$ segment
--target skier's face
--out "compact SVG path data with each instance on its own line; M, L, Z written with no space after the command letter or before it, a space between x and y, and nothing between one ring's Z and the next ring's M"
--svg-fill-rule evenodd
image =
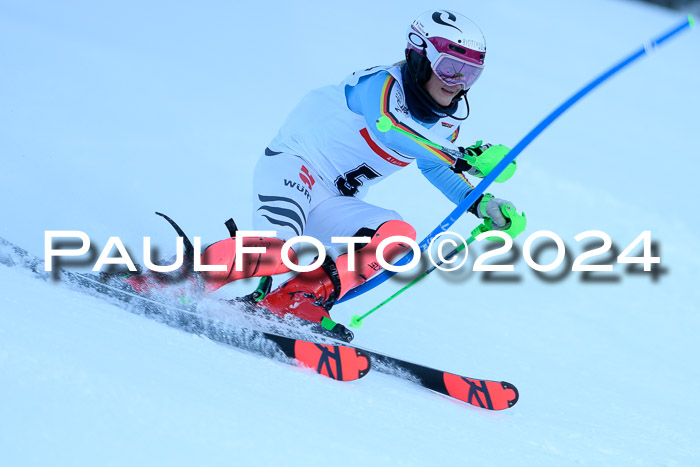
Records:
M449 86L442 82L433 71L428 81L425 85L425 89L432 98L439 104L443 106L449 106L457 93L462 89L462 85L460 84Z

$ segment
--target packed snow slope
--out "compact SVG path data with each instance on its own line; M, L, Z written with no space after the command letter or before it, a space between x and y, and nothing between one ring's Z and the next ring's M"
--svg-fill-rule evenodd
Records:
M520 249L531 233L547 229L562 237L573 259L585 250L573 237L589 229L607 232L620 252L643 231L650 230L665 271L655 280L619 265L593 282L562 267L539 278L518 255L514 272L488 276L468 270L484 246L473 247L466 269L433 275L371 317L357 333L356 343L424 364L475 377L510 381L520 388L520 402L512 409L497 413L475 409L376 372L347 385L175 330L100 301L30 277L27 272L0 266L0 465L324 465L462 465L700 465L697 355L699 331L697 182L700 34L690 30L624 70L557 120L520 157L514 179L489 190L527 212L528 229L516 242ZM478 139L512 146L564 99L645 41L679 23L683 17L652 6L613 0L501 2L304 2L210 2L189 6L167 2L25 2L5 0L0 6L0 235L42 257L45 230L80 230L89 234L98 252L111 236L119 236L140 263L144 235L167 257L174 252L174 233L153 211L167 212L191 235L210 243L227 235L222 222L232 215L244 229L250 227L251 175L255 161L295 103L311 88L339 82L354 70L401 60L406 27L415 16L434 6L459 10L481 25L488 42L487 69L470 93L472 115L463 125L459 143L466 146ZM372 190L366 200L398 211L425 236L453 207L411 166ZM375 305L406 282L401 277L336 308L332 315L342 323ZM476 223L466 216L453 229L465 235ZM545 264L555 256L550 248L539 259Z

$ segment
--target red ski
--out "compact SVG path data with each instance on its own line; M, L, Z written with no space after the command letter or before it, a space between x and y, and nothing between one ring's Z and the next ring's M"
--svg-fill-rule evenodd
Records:
M518 389L509 382L484 380L466 377L402 360L397 358L364 349L359 349L369 356L374 370L414 382L423 387L483 409L492 410L501 410L509 408L515 405L519 398Z
M320 374L339 381L351 381L364 377L369 371L371 366L369 357L361 350L346 346L323 344L257 331L262 338L276 343L286 356L295 360L301 365L312 369Z

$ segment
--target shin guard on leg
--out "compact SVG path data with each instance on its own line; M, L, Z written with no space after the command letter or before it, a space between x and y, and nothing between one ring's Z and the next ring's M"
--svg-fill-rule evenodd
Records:
M281 239L274 238L254 237L247 237L242 239L242 246L247 247L266 247L265 253L241 253L242 265L236 264L236 238L230 238L214 243L207 248L201 256L201 265L225 265L227 269L221 272L204 272L204 276L207 291L211 292L230 282L244 278L264 276L286 273L291 270L281 261L281 249L284 243ZM292 263L297 264L297 257L293 250L289 250L289 259ZM237 270L240 265L240 271Z
M367 281L382 269L376 259L376 251L378 246L384 239L395 236L400 236L416 240L416 231L409 223L399 220L390 220L380 225L378 229L371 235L371 241L360 248L355 252L354 271L349 271L349 259L348 252L340 256L335 261L340 281L341 287L339 298L355 287ZM402 242L394 242L385 247L382 255L384 260L389 263L405 252L410 250L410 246Z
M396 219L384 223L375 231L370 233L371 239L369 243L357 250L355 254L355 271L349 271L347 253L338 257L335 262L327 257L321 268L308 272L303 272L284 283L268 295L259 304L271 312L279 316L290 314L312 322L321 322L324 318L330 318L329 311L333 305L343 294L372 277L381 270L375 255L378 244L387 237L402 236L415 239L415 231L410 224ZM395 242L385 248L383 254L385 261L391 261L411 247L401 242Z

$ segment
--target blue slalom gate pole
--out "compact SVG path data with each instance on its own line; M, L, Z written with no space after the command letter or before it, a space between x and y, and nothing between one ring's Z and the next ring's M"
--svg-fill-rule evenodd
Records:
M649 53L664 42L683 30L694 26L694 18L689 15L683 22L662 35L647 42L637 50L616 64L586 85L568 99L552 112L525 136L467 196L442 222L419 243L421 252L426 250L432 240L440 233L446 231L451 227L484 192L488 187L526 147L556 119L578 101L606 80L642 56ZM337 302L340 303L356 297L378 286L393 276L395 272L384 270L374 278L350 291ZM396 262L396 266L404 265L411 261L414 252L410 252Z

